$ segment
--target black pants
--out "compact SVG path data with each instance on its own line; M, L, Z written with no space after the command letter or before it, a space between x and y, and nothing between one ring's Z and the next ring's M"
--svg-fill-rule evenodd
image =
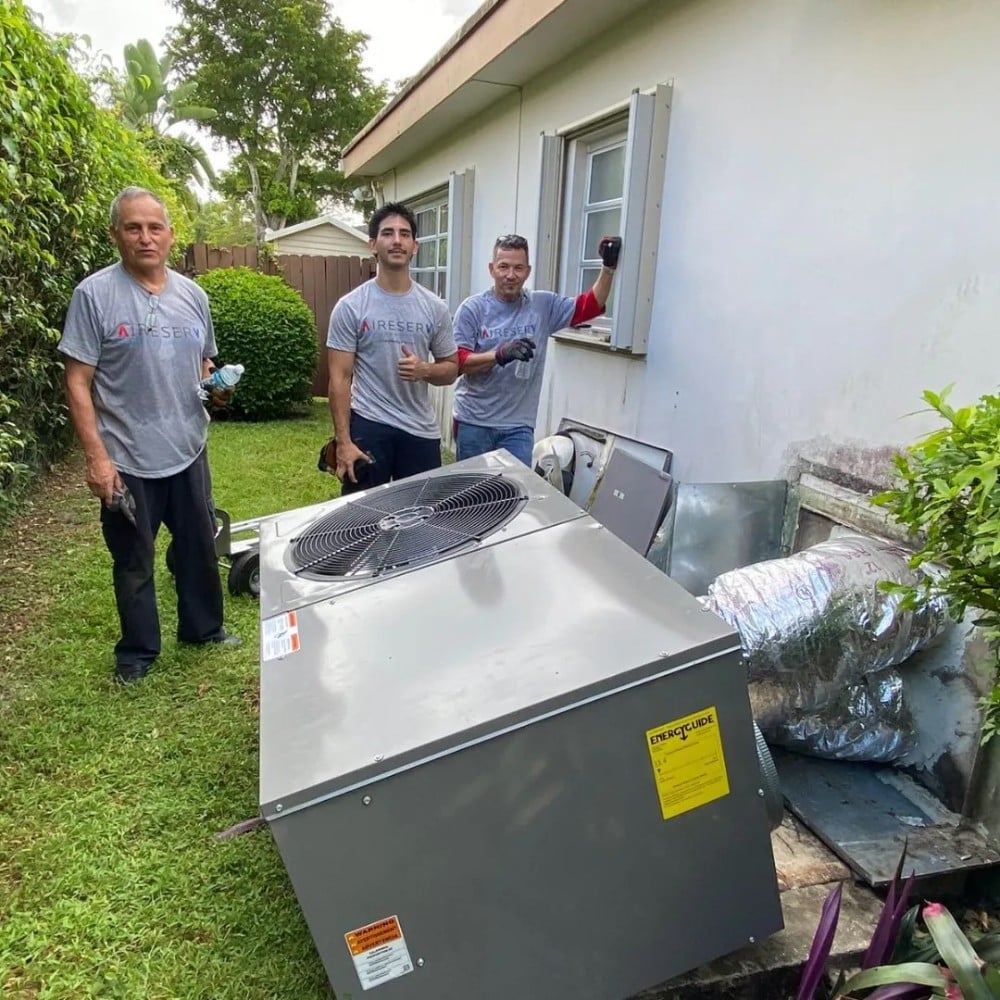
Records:
M154 542L161 523L166 524L172 535L178 615L177 640L202 643L223 634L223 598L215 548L215 518L207 456L205 450L189 467L174 475L159 479L145 479L122 473L121 477L135 498L137 526L133 527L123 514L100 507L103 535L113 562L113 583L122 636L115 647L116 662L123 665L151 663L161 651L161 639L154 581Z
M432 439L422 438L388 425L367 419L352 411L350 426L352 440L361 450L370 453L375 460L374 466L359 467L360 479L358 485L346 481L342 485L340 494L344 495L437 468L442 464L439 438Z

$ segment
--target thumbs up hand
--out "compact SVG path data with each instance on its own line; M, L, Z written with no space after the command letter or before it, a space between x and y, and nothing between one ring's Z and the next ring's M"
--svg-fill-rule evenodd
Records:
M427 364L419 359L405 343L401 348L402 354L397 365L398 374L401 380L409 382L421 381L426 373Z

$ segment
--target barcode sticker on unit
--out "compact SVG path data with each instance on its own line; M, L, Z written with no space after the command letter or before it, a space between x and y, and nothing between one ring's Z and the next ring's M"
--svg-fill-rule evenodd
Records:
M728 795L730 790L716 709L713 705L701 711L675 720L646 732L647 746L650 756L663 819L666 820Z
M291 611L262 621L262 661L279 658L298 651L300 647L300 641L296 611Z
M395 915L344 934L362 987L365 991L413 971L413 966L398 918Z

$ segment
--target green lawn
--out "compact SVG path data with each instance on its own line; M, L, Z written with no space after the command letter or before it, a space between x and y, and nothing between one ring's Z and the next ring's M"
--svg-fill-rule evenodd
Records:
M241 649L177 648L171 579L160 562L158 570L164 649L153 671L142 683L123 689L111 683L112 647L117 637L108 558L100 537L95 502L86 491L78 458L58 470L21 520L0 538L0 820L0 994L7 1000L46 998L312 1000L332 995L267 828L220 842L215 834L257 813L257 742L258 612L253 598L227 598L227 626L245 640ZM336 493L335 480L316 471L316 454L331 430L325 405L317 402L306 418L262 425L213 424L210 451L216 501L238 521L327 499Z

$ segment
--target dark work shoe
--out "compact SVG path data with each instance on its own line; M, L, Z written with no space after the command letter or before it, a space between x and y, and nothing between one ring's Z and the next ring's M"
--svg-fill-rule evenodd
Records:
M215 644L233 647L239 647L242 643L241 638L228 632L223 627L217 635L208 638L196 640L191 640L178 638L178 642L191 646L201 646Z
M240 637L230 633L223 629L220 635L205 641L207 642L232 647L237 647L241 645L242 641Z
M152 664L148 662L138 662L136 663L118 663L115 668L114 677L115 682L119 684L129 684L137 682L146 676Z

